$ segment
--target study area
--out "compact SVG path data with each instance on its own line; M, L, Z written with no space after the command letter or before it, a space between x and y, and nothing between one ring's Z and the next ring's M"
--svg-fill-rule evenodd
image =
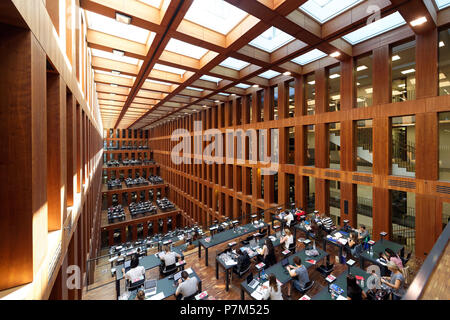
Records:
M0 227L0 300L108 300L117 303L139 300L156 305L162 299L185 305L191 301L237 301L242 304L289 300L299 304L336 300L378 301L385 300L450 300L449 280L450 187L450 0L0 0L1 144L4 155L0 164L2 215Z

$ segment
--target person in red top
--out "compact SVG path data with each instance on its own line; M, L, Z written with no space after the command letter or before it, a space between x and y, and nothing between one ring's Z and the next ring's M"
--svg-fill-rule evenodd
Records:
M298 208L296 212L295 213L295 217L297 221L299 221L303 220L306 216L306 212L301 208L299 210Z

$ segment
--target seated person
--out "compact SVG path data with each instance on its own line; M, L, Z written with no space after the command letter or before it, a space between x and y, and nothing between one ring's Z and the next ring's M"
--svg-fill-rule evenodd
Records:
M246 266L250 265L251 263L250 257L248 255L247 251L243 251L239 250L236 252L238 252L237 265L233 267L233 270L237 273L238 273L244 270Z
M297 221L300 221L306 219L306 212L301 208L299 209L295 212L295 217Z
M349 249L353 249L356 246L358 238L357 237L355 234L356 233L350 233L348 242L347 244Z
M390 261L388 261L387 266L389 270L390 272L391 270L391 276L389 277L382 277L381 280L382 283L392 288L392 299L395 300L401 300L402 297L405 293L405 279L403 275L403 274L399 268L394 262Z
M145 300L145 292L143 290L139 290L136 296L136 300Z
M270 266L276 263L276 259L275 252L272 241L268 238L266 238L265 243L263 247L258 253L259 261L263 261L267 266Z
M402 268L403 270L403 264L401 259L394 251L389 248L386 248L384 254L383 252L382 256L386 261L390 261L395 263L401 271Z
M285 235L280 240L280 245L283 244L284 244L283 248L286 250L289 250L289 246L294 242L293 236L291 232L288 228L286 228L284 229Z
M347 299L350 300L360 300L365 299L367 298L366 294L362 289L357 283L356 278L353 274L348 274L347 277Z
M170 250L170 247L166 245L164 249L164 252L159 254L159 258L164 262L166 268L175 264L177 258L181 258L183 257L179 254Z
M314 212L314 220L318 225L321 221L321 216L317 210L315 211Z
M284 218L284 219L286 222L287 227L290 227L292 222L294 219L294 217L291 211L287 211L287 213Z
M286 268L289 273L289 275L293 278L292 284L295 288L296 289L301 292L304 288L306 284L310 281L307 269L304 265L302 265L300 257L296 256L293 259L295 266L288 265ZM288 292L288 296L292 295L291 294L291 286L289 286Z
M141 281L145 279L145 269L144 267L139 265L139 259L137 255L136 254L131 258L130 269L125 273L125 268L122 268L122 273L125 274L125 279L130 281L131 285L139 281Z
M358 232L358 238L362 240L363 241L369 236L369 232L366 229L365 225L361 224L360 227L357 232Z
M198 292L198 279L195 277L189 278L188 272L184 271L183 271L181 275L181 277L178 281L178 286L176 290L175 295L177 300L182 300L186 298L186 297L190 297Z
M269 287L263 285L262 287L264 291L263 296L263 300L269 300L267 299L274 300L283 300L281 289L281 287L277 281L277 280L274 274L269 274L268 278L269 282Z

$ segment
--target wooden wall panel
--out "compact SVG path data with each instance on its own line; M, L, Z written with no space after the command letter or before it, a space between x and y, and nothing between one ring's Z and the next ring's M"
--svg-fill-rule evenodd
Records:
M438 95L438 50L431 50L431 48L438 48L438 32L436 28L423 34L416 35L416 99L431 97Z

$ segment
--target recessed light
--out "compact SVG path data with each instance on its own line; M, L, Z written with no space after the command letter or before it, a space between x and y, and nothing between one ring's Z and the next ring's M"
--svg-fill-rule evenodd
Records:
M368 69L369 68L365 65L362 65L357 67L357 71L360 71Z
M115 49L113 49L113 54L120 56L124 56L124 51L119 50Z
M112 70L111 73L115 75L120 75L120 71L114 70Z
M413 69L408 69L400 72L403 74L407 74L415 72L415 69L411 68Z
M410 22L411 26L415 27L416 26L422 25L423 23L427 22L427 20L425 16L424 16L422 17L421 17Z
M335 58L341 55L342 54L338 51L334 52L329 55L334 58Z
M116 21L130 25L128 24L130 24L132 19L131 17L124 14L123 14L116 12Z
M314 85L315 84L315 80L311 81L309 81L308 84L310 85Z
M220 103L220 101L219 100L215 100L215 103Z
M395 61L400 60L400 56L399 55L395 55L392 57L392 61Z
M439 43L439 47L444 47L445 45L444 41L440 41Z
M283 75L288 76L292 75L291 74L291 72L287 71L283 73Z
M341 76L338 74L333 74L328 77L331 79L339 78Z
M251 87L258 88L259 86L260 85L255 84Z
M113 83L109 84L113 87L117 87L119 85L115 84L111 84Z

